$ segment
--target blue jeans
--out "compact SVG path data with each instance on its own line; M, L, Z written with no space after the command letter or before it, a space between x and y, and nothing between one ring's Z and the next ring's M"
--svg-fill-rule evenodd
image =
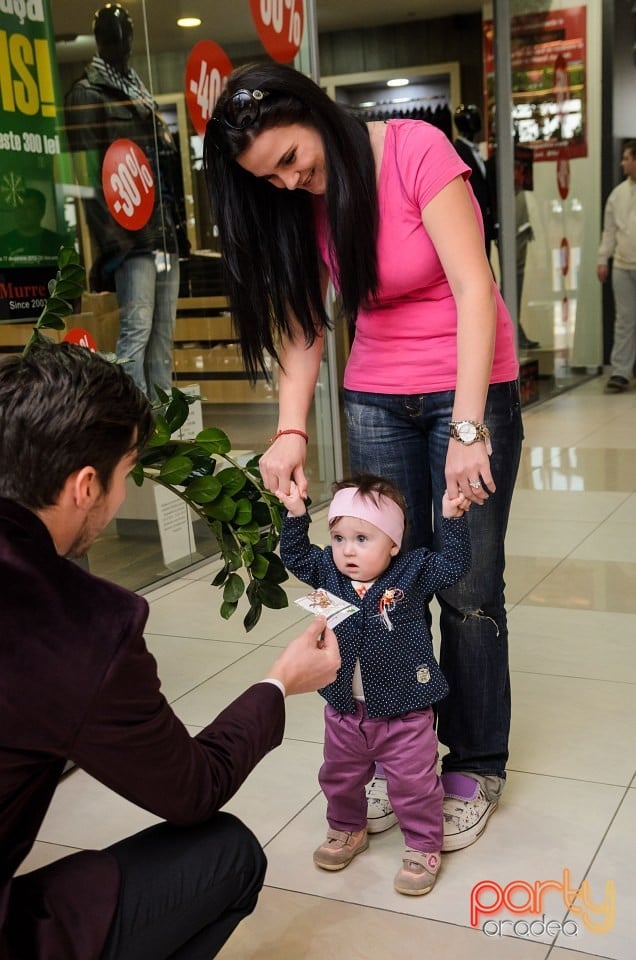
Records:
M497 489L482 507L473 506L468 515L471 534L473 558L470 571L458 584L437 594L440 605L440 665L450 687L449 696L438 705L438 738L450 751L443 759L443 770L505 776L510 722L510 687L508 661L508 635L504 596L504 540L520 455L523 433L517 381L492 385L489 389L484 420L490 431L493 450L491 466ZM383 395L344 390L351 472L367 471L388 478L404 493L408 508L405 548L422 546L435 547L435 531L441 515L441 502L445 486L445 464L455 391L418 395Z
M179 286L179 261L177 253L166 255L170 270L157 271L154 255L150 254L127 257L115 272L115 282L120 314L120 332L116 348L117 358L128 361L126 369L140 389L149 397L153 395L155 385L169 393L172 385L172 351L177 299Z

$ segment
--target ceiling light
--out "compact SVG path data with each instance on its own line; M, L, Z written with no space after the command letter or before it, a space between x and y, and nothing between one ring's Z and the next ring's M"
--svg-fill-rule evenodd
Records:
M405 78L398 78L387 81L387 86L392 87L398 87L405 86L409 84L409 80Z
M397 98L392 98L392 103L402 103L409 102L411 98L407 97L399 97Z
M200 18L196 17L182 17L177 20L177 25L182 28L192 28L200 26L202 22Z
M364 108L371 107L376 105L377 101L373 100L369 100L360 103L359 106Z

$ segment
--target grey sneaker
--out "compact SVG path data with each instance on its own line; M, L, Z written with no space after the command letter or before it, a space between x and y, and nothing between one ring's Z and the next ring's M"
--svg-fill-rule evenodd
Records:
M406 848L402 862L402 866L394 879L394 887L397 892L407 895L415 896L424 895L431 891L436 881L441 863L441 855L436 852L421 852Z
M363 829L357 832L340 831L329 828L327 832L326 840L314 851L313 858L314 864L324 870L335 871L344 869L356 855L368 849L368 842L367 831Z
M483 833L490 817L496 809L505 781L497 777L481 777L477 779L463 774L443 774L442 781L445 790L444 807L444 837L442 851L449 852L460 850L474 843Z
M367 806L367 833L374 834L386 831L397 823L397 818L393 810L388 797L386 778L375 777L366 790Z

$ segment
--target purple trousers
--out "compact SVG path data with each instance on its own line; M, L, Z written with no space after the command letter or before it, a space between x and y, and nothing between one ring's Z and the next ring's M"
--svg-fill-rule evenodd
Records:
M342 714L327 704L325 710L324 762L319 772L319 782L327 800L327 820L332 829L356 832L366 826L367 803L364 787L373 776L376 762L383 764L391 804L401 827L407 847L422 852L439 852L442 846L443 832L443 802L444 792L437 774L438 743L434 728L434 716L431 708L391 718L369 718L364 702L358 702L356 715Z

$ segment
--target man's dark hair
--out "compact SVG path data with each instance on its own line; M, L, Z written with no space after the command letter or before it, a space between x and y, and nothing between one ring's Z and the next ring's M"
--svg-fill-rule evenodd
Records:
M55 504L68 476L86 466L94 467L103 490L108 491L115 467L127 452L144 446L153 428L153 420L149 402L122 366L110 362L85 348L68 343L55 344L49 342L35 345L25 356L9 356L0 359L0 496L13 500L31 509L43 508Z

